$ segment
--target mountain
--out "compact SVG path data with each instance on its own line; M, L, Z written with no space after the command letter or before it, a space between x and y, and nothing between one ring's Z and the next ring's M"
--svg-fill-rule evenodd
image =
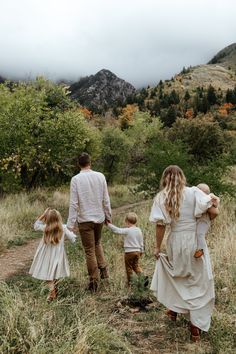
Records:
M0 75L0 84L5 82L7 80L5 78Z
M103 112L110 108L117 106L124 105L128 99L134 95L136 91L134 87L129 83L117 77L115 74L108 70L102 69L94 75L92 75L83 78L78 81L70 86L71 96L74 99L78 100L80 104L91 110L95 112Z
M227 68L230 68L236 71L236 43L234 43L226 47L220 51L210 60L208 64L219 64Z

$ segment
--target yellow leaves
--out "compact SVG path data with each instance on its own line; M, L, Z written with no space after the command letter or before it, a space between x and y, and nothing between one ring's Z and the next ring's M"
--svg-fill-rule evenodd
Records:
M135 114L136 113L138 109L136 105L133 105L129 104L123 108L122 111L121 116L120 114L119 119L121 127L122 128L126 128L133 122Z

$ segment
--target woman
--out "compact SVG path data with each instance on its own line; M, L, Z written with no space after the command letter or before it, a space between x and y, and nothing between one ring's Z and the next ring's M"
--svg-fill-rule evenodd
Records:
M162 176L160 188L161 190L157 195L151 210L150 221L156 224L156 245L155 256L157 259L156 266L151 285L151 290L153 290L159 302L168 308L167 314L172 320L176 320L178 313L190 314L190 327L192 340L196 341L200 339L200 330L207 331L210 326L211 316L214 305L214 282L210 266L209 254L207 248L204 255L199 259L194 258L194 253L196 249L196 218L208 210L212 220L218 212L212 205L211 197L205 194L196 187L186 187L186 180L183 171L177 166L172 165L166 168ZM160 253L160 248L165 232L166 225L170 225L170 231L167 242L167 255Z

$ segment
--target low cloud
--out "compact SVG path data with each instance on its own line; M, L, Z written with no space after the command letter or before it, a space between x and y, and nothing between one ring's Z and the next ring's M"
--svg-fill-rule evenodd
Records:
M208 62L219 50L235 41L236 25L235 17L236 7L234 0L127 0L34 0L9 0L1 4L0 21L0 75L9 77L26 78L44 75L52 79L68 79L74 81L86 75L93 74L104 67L138 87L149 84L155 84L161 79L168 79L184 67Z

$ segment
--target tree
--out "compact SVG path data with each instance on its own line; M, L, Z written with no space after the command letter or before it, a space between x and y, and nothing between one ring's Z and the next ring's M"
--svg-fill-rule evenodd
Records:
M96 156L99 148L99 144L97 138L97 133L88 125L79 109L68 100L67 91L63 88L40 78L34 82L26 84L20 84L14 85L11 89L5 85L0 86L0 140L1 140L0 163L1 188L5 191L23 188L29 189L42 184L50 185L54 185L69 179L75 170L75 159L78 154L84 150L91 152ZM55 86L55 94L52 92ZM50 101L49 98L48 92L50 92ZM56 98L53 102L52 97Z
M177 116L176 110L174 106L173 105L169 107L169 108L166 112L162 112L161 116L161 120L164 124L164 126L169 127L171 127L176 120Z
M169 105L175 104L173 105L175 105L179 103L180 101L178 93L174 90L172 90L169 95L168 97L168 101Z
M168 133L169 138L173 141L181 140L182 142L186 144L188 150L194 157L198 162L204 162L202 161L217 159L227 148L227 138L225 134L222 130L217 122L207 121L209 120L196 118L193 120L181 119L177 119Z
M191 97L188 90L185 92L184 100L187 101L191 98Z
M207 93L207 100L210 105L212 105L216 104L217 100L217 98L214 87L211 84L208 88Z
M102 148L100 158L100 165L103 171L106 176L108 184L114 181L115 177L119 178L121 175L120 171L122 171L124 165L127 158L127 152L129 148L129 143L125 133L118 128L108 127L103 130L102 135Z

